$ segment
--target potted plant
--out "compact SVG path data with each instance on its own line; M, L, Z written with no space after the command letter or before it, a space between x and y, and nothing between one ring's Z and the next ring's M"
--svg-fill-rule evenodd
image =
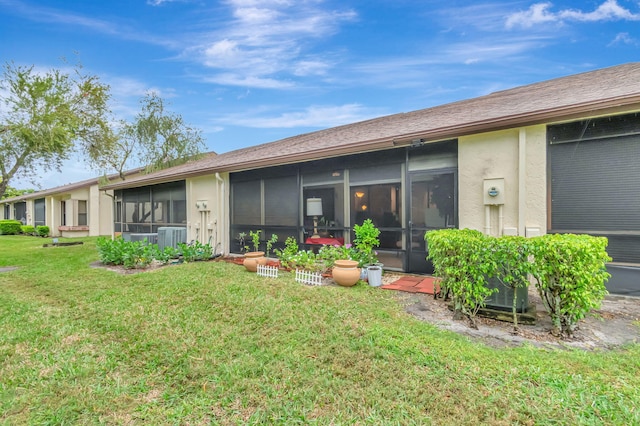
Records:
M331 268L333 280L339 285L349 287L355 285L360 278L359 260L354 259L357 250L348 244L343 246L325 246L321 249L319 254L324 263L327 268Z
M249 252L249 247L245 245L245 258L243 264L249 272L256 272L258 265L266 265L267 261L263 251L259 251L260 240L260 236L261 230L251 231L250 230L249 234L251 238L253 246L254 251Z
M367 219L360 225L355 224L354 229L355 237L354 244L357 249L362 253L364 266L365 268L366 266L368 283L372 286L380 286L382 282L382 267L376 264L377 260L377 254L374 250L374 248L379 246L380 242L379 239L380 231L373 223L371 219Z

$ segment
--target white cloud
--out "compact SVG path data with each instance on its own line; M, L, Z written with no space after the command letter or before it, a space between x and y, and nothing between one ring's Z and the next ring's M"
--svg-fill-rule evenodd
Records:
M334 61L317 55L311 57L310 50L315 41L330 37L338 31L341 24L356 18L356 13L350 10L339 11L322 9L314 2L298 2L279 0L232 0L225 3L230 9L231 19L222 24L222 28L209 34L203 35L201 44L185 50L185 55L192 57L217 73L207 78L208 81L252 87L281 89L291 87L294 83L293 78L312 75L323 75L334 65Z
M349 104L334 106L312 106L300 111L285 112L279 115L270 117L265 115L262 110L245 112L241 114L232 114L224 116L217 120L229 125L243 126L257 128L280 128L313 127L326 128L360 121L383 115L383 111L367 108L360 104Z
M538 3L531 6L528 11L514 13L507 18L506 23L506 28L511 28L516 26L520 26L526 28L532 27L533 25L550 22L554 22L558 20L556 15L547 10L552 7L552 3Z
M633 46L637 46L640 45L640 41L630 36L629 33L623 32L625 33L621 33L617 34L615 38L611 42L608 46L610 46L618 44L624 44Z
M607 0L596 9L595 11L587 13L572 10L560 11L559 16L563 19L567 19L588 22L605 21L626 20L635 21L640 19L640 15L633 13L617 4L617 0Z
M505 24L507 28L519 27L526 28L530 28L535 25L547 23L556 23L561 24L566 21L589 22L612 21L624 20L629 21L636 21L640 20L640 14L633 13L627 9L619 5L617 0L607 0L591 12L585 12L578 10L571 9L561 10L557 12L550 11L554 4L549 2L537 3L532 5L528 10L512 14L507 17Z
M32 21L65 26L80 27L91 32L104 34L126 40L132 40L172 48L176 48L176 41L170 38L153 35L140 31L136 28L115 22L85 16L65 10L41 6L36 6L31 4L27 5L22 2L7 0L0 0L0 4L9 6L7 9L10 13L21 16Z
M213 76L205 77L204 81L221 85L235 86L266 89L290 89L294 87L293 82L289 82L272 78L265 78L257 76L248 76L240 74L226 73L218 74Z
M147 0L147 4L154 6L160 6L166 3L179 2L186 2L189 0Z

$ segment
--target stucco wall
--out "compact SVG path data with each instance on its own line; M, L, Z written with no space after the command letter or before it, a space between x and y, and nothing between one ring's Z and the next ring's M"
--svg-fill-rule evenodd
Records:
M461 137L458 141L459 199L459 218L460 228L469 228L484 231L486 226L483 183L485 179L504 179L503 229L499 230L499 208L495 206L490 208L491 224L490 234L498 235L505 229L511 229L520 235L525 235L525 230L539 229L542 234L546 231L546 133L544 125L528 127Z
M96 236L111 235L113 232L113 213L114 209L113 202L113 198L105 194L105 191L100 191L97 185L93 185L90 189L90 196L89 205L90 213L89 217L90 233L91 236ZM108 192L112 194L113 190Z
M195 178L187 179L186 183L187 193L187 215L188 241L197 240L203 243L210 243L214 248L216 253L228 253L229 249L228 240L229 227L228 216L229 207L228 200L229 177L227 173L219 175L219 180L215 174ZM202 206L202 202L206 202L206 208Z

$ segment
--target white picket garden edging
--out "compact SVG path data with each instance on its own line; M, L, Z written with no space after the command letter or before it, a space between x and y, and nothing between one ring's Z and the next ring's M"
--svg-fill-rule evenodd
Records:
M313 272L305 270L300 269L296 269L295 281L298 282L310 285L322 285L322 276L320 272Z
M272 278L277 278L278 276L278 268L274 266L262 265L258 265L257 268L257 275L260 276Z

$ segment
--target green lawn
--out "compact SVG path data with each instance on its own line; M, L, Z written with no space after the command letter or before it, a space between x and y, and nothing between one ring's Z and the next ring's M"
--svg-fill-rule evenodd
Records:
M407 316L392 293L360 285L352 288L302 286L287 274L281 279L260 278L236 265L220 262L197 262L128 276L88 266L98 258L93 238L79 246L42 248L43 238L0 236L0 266L20 266L16 271L0 273L0 424L317 424L480 425L547 424L640 424L640 347L636 345L614 351L548 350L528 346L505 349L487 347Z

